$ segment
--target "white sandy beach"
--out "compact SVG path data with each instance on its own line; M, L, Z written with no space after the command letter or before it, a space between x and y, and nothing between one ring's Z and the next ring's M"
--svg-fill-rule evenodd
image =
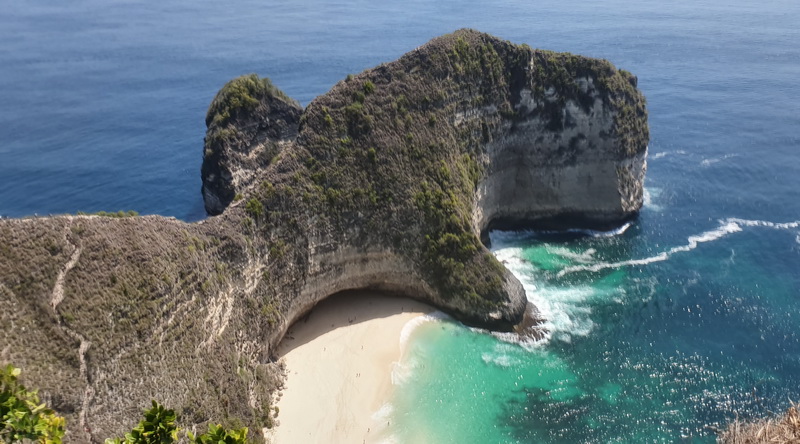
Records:
M360 292L340 295L324 301L314 308L307 319L298 321L289 331L278 349L278 354L285 360L288 370L285 390L277 404L279 411L278 420L280 425L273 430L272 441L281 444L310 443L367 443L382 440L381 432L386 423L376 414L389 399L392 391L391 374L394 363L400 359L400 334L405 324L416 317L433 311L432 307L407 299Z

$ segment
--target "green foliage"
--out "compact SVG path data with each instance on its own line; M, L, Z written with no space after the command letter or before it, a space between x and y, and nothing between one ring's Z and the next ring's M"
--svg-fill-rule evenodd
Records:
M334 121L332 117L329 112L329 110L326 106L322 108L323 112L323 117L325 124L326 128L332 128L334 125Z
M144 412L145 418L123 438L106 439L105 444L170 444L178 440L177 414L171 409L166 409L155 401L152 401L152 407Z
M33 441L45 444L59 444L65 432L65 422L63 417L57 416L53 410L46 407L44 403L40 403L37 391L29 391L17 380L22 371L9 364L4 369L0 370L0 442L10 443L24 441Z
M257 220L264 214L264 207L260 200L254 197L250 199L247 203L245 207L246 212L254 219Z
M207 127L212 123L222 125L228 122L233 115L240 110L251 110L257 107L260 100L267 97L272 98L276 97L289 103L296 104L296 102L274 86L268 78L260 78L255 73L239 77L228 82L218 93L209 107L206 117Z
M144 419L123 438L106 439L105 444L171 444L178 441L178 434L180 430L177 426L178 418L174 410L166 408L152 400L152 407L144 412ZM248 429L244 428L227 430L220 425L209 424L208 432L195 436L188 431L186 435L191 443L200 444L246 444Z
M226 128L220 128L208 135L207 146L218 145L216 146L222 145L231 144L236 142L238 131L232 128L228 127ZM211 149L206 149L206 157L212 156L215 152Z
M248 429L246 428L227 430L220 425L209 424L209 431L196 437L192 433L187 433L190 442L197 444L245 444L247 441L247 437Z
M470 43L462 37L458 37L448 55L451 64L456 75L468 78L480 78L483 85L502 85L504 82L504 63L492 44L486 43Z
M368 80L364 82L363 87L364 93L368 95L373 93L375 91L375 87L374 83Z
M371 130L372 122L371 117L367 114L363 105L361 102L354 102L344 108L345 117L347 122L347 129L351 137L357 137L366 134Z

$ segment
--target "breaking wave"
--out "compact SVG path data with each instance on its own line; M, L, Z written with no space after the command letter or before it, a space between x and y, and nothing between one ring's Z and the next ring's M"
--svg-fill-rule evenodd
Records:
M601 262L593 264L582 264L566 267L557 273L558 278L573 272L586 271L595 272L607 269L613 269L631 266L638 266L667 260L674 254L693 250L701 244L718 240L730 234L743 231L743 227L762 227L783 230L797 229L800 225L800 220L786 223L780 223L758 220L750 220L735 218L729 218L721 221L717 228L688 238L686 244L674 247L666 251L650 257L616 262Z

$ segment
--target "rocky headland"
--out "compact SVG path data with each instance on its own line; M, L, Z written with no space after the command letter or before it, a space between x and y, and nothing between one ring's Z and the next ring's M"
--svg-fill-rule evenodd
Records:
M366 289L397 293L431 304L467 324L507 332L536 323L536 309L528 305L521 285L481 242L481 236L493 228L607 228L634 217L641 206L648 134L645 99L636 87L636 77L606 61L517 45L468 29L437 38L392 62L347 78L303 108L266 80L253 75L236 78L222 88L209 107L202 171L204 200L211 219L192 224L156 216L115 218L75 216L0 221L0 360L24 368L27 384L41 388L46 401L68 419L70 441L97 442L128 429L152 398L176 409L186 423L195 425L214 420L257 428L271 425L270 397L282 378L271 357L288 327L326 297L345 290Z

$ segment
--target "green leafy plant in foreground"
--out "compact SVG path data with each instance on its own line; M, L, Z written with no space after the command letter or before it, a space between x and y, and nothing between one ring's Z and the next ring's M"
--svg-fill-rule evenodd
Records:
M209 424L209 428L208 432L196 437L192 433L187 433L190 442L197 444L245 444L247 441L247 435L248 431L247 427L236 430L226 430L220 425Z
M10 443L27 440L47 444L59 444L65 432L65 421L63 417L57 416L53 410L46 407L44 403L40 403L37 391L28 391L18 380L21 370L9 364L0 371L0 442Z
M174 410L166 408L152 400L152 407L144 412L145 418L123 438L106 439L105 444L170 444L178 441L178 434L180 430L177 426L178 418ZM196 437L189 431L186 435L191 443L200 444L246 444L248 429L246 428L227 430L220 425L209 424L209 431Z
M145 419L139 422L140 423L122 438L106 439L105 444L168 444L177 441L177 435L179 430L176 424L177 416L173 409L166 409L155 401L152 401L152 407L144 412Z

